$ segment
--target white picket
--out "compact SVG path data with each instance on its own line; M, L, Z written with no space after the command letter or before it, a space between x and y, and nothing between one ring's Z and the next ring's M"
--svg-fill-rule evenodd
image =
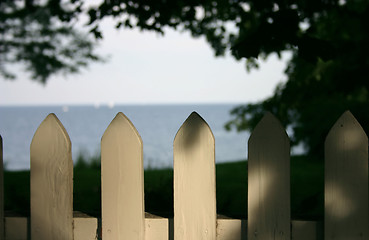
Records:
M198 240L212 240L216 239L216 207L215 184L215 156L214 137L208 124L194 111L183 124L176 135L174 142L174 235L174 239L179 240L197 239Z
M291 221L290 204L290 148L288 136L279 121L272 114L267 113L253 131L248 144L248 221L216 218L215 178L215 148L214 137L209 126L197 113L193 112L182 125L175 138L173 145L174 167L174 230L172 220L148 215L145 219L144 204L144 196L143 147L141 138L135 127L123 113L118 113L106 130L101 140L102 226L98 225L98 219L85 216L73 216L73 164L71 154L71 143L68 135L62 124L54 114L48 115L36 131L31 144L31 214L29 227L27 218L13 216L4 218L3 171L3 151L2 138L0 135L0 239L26 239L29 231L32 239L44 240L49 239L62 240L95 239L101 230L104 240L134 239L141 240L173 239L177 240L198 239L210 240L221 239L254 239L260 240L321 239L323 235L321 223L314 221ZM360 125L350 112L345 112L334 125L328 135L325 144L325 211L324 234L326 240L358 240L369 239L368 178L368 138Z
M258 124L250 137L248 145L248 239L267 240L273 239L276 240L290 240L291 232L290 201L290 148L289 139L284 129L278 120L270 113L266 113L262 120Z
M31 177L30 181L31 187L31 239L44 240L73 240L73 163L71 153L71 143L68 135L62 124L54 114L49 114L41 124L37 130L33 138L30 149L31 167Z
M364 131L353 115L347 111L339 118L330 131L326 139L325 146L325 235L325 239L336 240L356 240L369 239L368 202L368 138Z
M144 183L143 160L143 150L141 137L132 123L123 113L118 113L106 130L102 138L101 145L101 164L102 198L102 236L104 240L121 240L125 239L136 240L143 240L145 235L144 232L145 221L144 202Z

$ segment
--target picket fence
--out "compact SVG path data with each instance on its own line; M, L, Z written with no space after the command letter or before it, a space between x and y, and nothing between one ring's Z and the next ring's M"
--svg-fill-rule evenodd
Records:
M71 143L67 133L62 124L54 114L47 116L37 130L32 141L30 157L31 161L31 215L29 219L24 217L4 217L3 208L3 179L1 175L0 214L0 231L1 239L66 240L86 240L90 239L117 240L121 239L136 240L165 240L169 239L182 240L231 240L256 239L260 240L283 239L311 240L320 239L344 240L369 239L368 204L368 138L359 124L350 112L345 112L334 125L326 138L325 147L325 212L324 223L309 221L291 221L290 206L290 149L289 138L279 121L272 114L267 113L254 130L248 142L248 220L230 219L217 217L216 210L214 137L208 125L195 111L188 118L179 130L174 141L174 219L163 218L144 213L143 154L142 141L135 127L124 114L118 113L105 132L101 140L102 220L78 214L73 216L73 164L71 154ZM1 137L0 154L2 163L2 142Z

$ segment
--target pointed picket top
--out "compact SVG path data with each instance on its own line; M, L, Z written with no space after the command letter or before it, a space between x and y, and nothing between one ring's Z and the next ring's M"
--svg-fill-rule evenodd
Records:
M68 134L59 119L53 114L49 114L41 124L33 137L30 149L31 161L31 238L40 240L53 239L62 240L73 239L73 163L71 153L71 143Z
M214 137L212 132L209 126L205 120L196 112L194 110L189 116L182 125L175 136L174 143L175 144L178 142L183 143L187 146L195 145L194 144L193 137L198 137L201 131L202 132L206 132L214 142Z
M261 136L269 138L278 138L282 137L287 138L288 142L289 140L288 136L284 128L280 122L272 113L268 112L266 112L263 117L254 129L250 137L249 141L252 141L252 138ZM272 131L275 134L272 134L270 134Z
M0 240L3 240L5 236L4 227L4 193L3 174L3 144L2 137L0 134Z
M350 111L345 111L340 117L333 126L329 132L327 136L326 140L326 144L328 144L327 142L332 141L338 137L345 136L347 139L342 140L345 145L346 148L351 146L353 147L357 145L354 145L355 144L359 143L359 140L363 140L368 138L365 132L358 121L356 119Z
M121 239L144 240L144 181L143 158L143 147L141 138L138 132L132 123L123 113L119 112L107 128L102 138L101 145L101 170L102 192L102 235L104 240L115 239Z
M326 139L325 146L325 235L326 239L369 239L368 194L368 138L361 126L352 114L347 110L336 122L330 131Z
M56 135L53 136L57 136L61 139L59 140L64 139L61 141L65 142L67 148L71 149L71 142L68 134L66 130L63 125L54 113L50 113L43 121L40 125L36 131L34 135L31 144L31 148L34 141L38 141L42 140L38 138L41 138L46 139L43 137L48 135L41 135L44 134L54 134L52 133L53 131Z
M290 148L289 139L279 120L270 113L266 113L254 130L248 142L248 235L248 239L260 239L264 240L271 239L290 239L290 225L291 221L290 216Z
M140 135L134 125L126 115L121 112L118 112L105 131L103 135L102 140L106 135L113 134L110 132L114 132L115 128L120 128L124 126L125 126L126 129L124 130L127 130L136 136L137 141L141 143L139 144L142 144L142 140Z
M216 239L216 210L215 187L215 144L214 137L210 128L206 122L194 111L183 124L175 136L173 148L174 156L174 239L179 240L196 239L211 240Z

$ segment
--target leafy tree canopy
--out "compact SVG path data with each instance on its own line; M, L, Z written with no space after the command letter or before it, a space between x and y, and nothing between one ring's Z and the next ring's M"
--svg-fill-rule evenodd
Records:
M135 1L131 0L105 0L103 3L89 11L90 23L96 36L101 37L98 25L99 21L108 16L113 17L116 21L116 27L138 28L163 33L166 27L190 32L195 37L203 36L214 50L216 56L224 55L228 49L236 59L247 58L246 65L248 69L258 67L258 58L266 58L273 53L280 55L283 51L291 51L293 56L286 69L287 81L279 85L275 90L274 95L260 102L239 106L232 111L233 119L225 126L229 128L234 127L240 130L252 130L266 111L270 111L278 117L285 126L292 129L292 144L303 144L308 153L317 157L322 157L325 136L339 116L347 109L351 110L362 124L365 130L369 130L369 116L367 108L369 104L369 1L363 0L348 1L344 0L204 0L180 0L176 1L158 0Z
M109 16L115 19L117 28L126 27L131 28L135 27L144 30L149 30L163 33L166 27L190 32L195 37L204 36L214 50L217 57L223 55L227 49L231 50L232 55L238 59L243 58L248 58L248 67L253 67L257 65L256 57L266 57L272 53L281 53L282 51L299 49L306 57L313 58L318 55L324 58L328 58L331 50L326 48L328 44L325 40L313 33L313 28L320 23L322 18L331 11L343 8L337 0L289 0L265 0L261 1L251 0L242 1L226 0L179 0L175 1L159 0L142 1L122 0L106 0L98 6L89 10L90 22L96 37L102 36L98 26L99 21Z
M44 84L51 75L58 73L73 73L78 72L81 67L85 67L89 62L101 60L99 56L93 52L95 44L92 38L89 39L86 35L76 29L75 24L78 17L82 12L81 3L73 0L68 1L54 0L0 0L0 75L8 79L13 79L17 77L10 67L16 63L22 63L33 79Z
M293 56L289 62L286 70L287 82L280 84L276 89L273 96L263 101L236 108L231 112L235 117L228 125L228 127L234 126L240 130L253 128L261 117L264 111L270 111L277 115L284 125L291 127L293 131L292 139L294 144L301 143L305 146L307 153L321 159L323 155L325 137L335 122L344 111L350 110L368 133L369 128L369 113L367 109L369 105L369 61L368 57L369 51L369 32L367 28L369 21L369 1L351 1L346 3L340 2L330 8L326 8L321 12L313 15L313 21L309 21L308 28L304 31L305 39L301 44L297 44L292 50Z

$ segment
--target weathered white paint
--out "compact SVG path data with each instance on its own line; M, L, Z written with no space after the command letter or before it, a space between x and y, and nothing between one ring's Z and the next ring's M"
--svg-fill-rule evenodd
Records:
M102 138L101 145L101 171L102 193L102 236L104 240L121 240L125 239L136 240L144 240L144 186L143 155L142 140L136 129L129 119L122 113L118 113L106 130Z
M165 240L169 239L169 219L155 216L146 213L145 224L145 240Z
M269 240L286 239L290 240L290 225L291 221L290 216L290 148L289 139L284 129L278 120L271 114L271 113L267 113L258 124L250 137L248 145L248 239Z
M71 153L71 143L68 135L62 124L54 114L49 114L41 124L37 130L33 138L30 149L31 163L31 202L31 235L32 239L43 240L69 240L73 239L73 165Z
M3 144L1 134L0 137L0 240L3 240L5 236L4 233L4 193L3 174Z
M5 239L8 240L27 240L28 238L28 218L22 217L5 217Z
M322 222L311 221L307 221L295 220L297 221L292 221L292 240L323 240L323 226Z
M246 225L242 223L242 220L236 219L217 219L217 240L239 240L246 239L247 234L246 233ZM242 229L244 226L244 230Z
M215 192L214 138L209 127L199 115L193 112L178 132L174 142L174 156L175 224L176 240L185 239L245 240L248 232L250 239L291 239L285 233L298 240L323 240L322 224L317 222L285 220L290 216L289 187L289 144L288 137L278 121L270 114L266 114L255 130L249 141L249 224L245 220L229 219L216 219ZM72 177L71 144L67 133L55 115L50 114L44 121L36 132L31 145L31 217L32 223L29 230L29 219L20 217L5 217L5 239L14 240L26 240L28 233L33 234L32 239L73 239L73 232L75 240L96 239L102 230L98 224L98 219L89 217L75 216L73 229L73 220L70 216L72 209ZM368 138L351 113L346 112L333 127L326 140L325 231L325 239L368 239ZM132 207L143 210L143 181L142 142L134 126L123 114L119 113L109 126L103 138L104 154L106 170L108 165L112 171L103 171L103 184L113 172L110 182L115 186L114 182L132 183L128 187L125 183L114 189L111 196L110 185L105 187L106 209L121 211L121 206L126 206L125 214L129 215ZM143 217L143 213L127 216L128 228L118 226L119 230L128 230L128 234L121 234L119 239L144 239L148 240L173 239L173 219L160 218L151 216ZM116 159L140 159L136 161L123 162L136 178L129 180L130 172L118 170L122 168L122 161L114 165ZM137 238L127 237L134 227L141 226L138 234L134 233ZM108 200L118 198L115 203L119 207L109 207ZM2 140L0 135L0 162L2 162ZM139 199L133 204L129 202L125 203L127 199ZM138 194L138 198L131 198L131 189L133 195ZM129 194L123 197L122 189ZM116 147L109 143L119 143ZM120 147L123 142L127 147Z
M217 240L247 240L247 234L246 230L247 220L233 219L217 219ZM323 240L323 226L322 222L308 221L292 221L292 240ZM173 236L169 236L169 223L174 219L145 217L145 240L174 240ZM28 219L24 217L5 217L5 240L27 240L28 223ZM89 217L81 217L75 216L74 221L77 225L74 229L75 240L97 239L99 238L92 238L97 236L96 233L100 233L101 229L99 229L97 224L98 220L97 218Z
M368 139L363 129L351 113L347 111L340 117L330 131L326 139L325 148L325 153L326 157L325 162L325 239L344 240L369 239L368 202Z
M193 112L183 124L176 135L174 142L174 238L177 240L188 240L190 239L203 240L207 239L212 240L216 239L216 207L215 184L215 156L214 137L208 125L197 113Z
M99 219L90 217L87 215L79 213L74 213L74 240L97 240L99 235L98 224L98 220Z

